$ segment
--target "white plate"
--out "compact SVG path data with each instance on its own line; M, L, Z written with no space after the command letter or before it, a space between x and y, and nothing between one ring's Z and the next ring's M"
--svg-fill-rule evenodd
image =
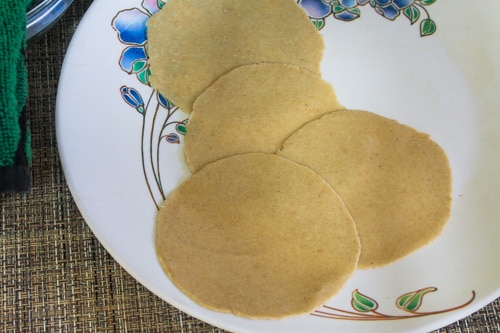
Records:
M155 205L189 175L183 160L182 146L185 114L170 105L162 106L155 91L139 81L141 75L129 74L122 69L129 65L121 57L142 54L141 38L145 22L156 1L144 0L96 0L82 21L69 48L60 80L57 105L57 130L60 153L67 180L79 208L94 233L115 259L140 282L167 302L200 319L231 331L258 332L320 332L424 332L441 327L468 315L500 296L499 234L500 142L500 117L498 92L500 88L500 23L496 15L500 10L500 2L493 0L486 0L477 5L467 1L441 0L427 6L424 0L415 0L407 14L420 12L419 20L412 26L402 10L394 21L383 17L368 3L338 13L339 17L361 14L359 18L349 22L329 16L324 19L322 31L326 45L323 75L334 86L341 102L350 108L369 110L397 120L429 134L445 148L452 165L454 184L452 217L442 235L429 246L390 266L357 272L340 293L314 314L276 321L250 320L206 310L194 303L171 284L157 263L153 243ZM420 37L420 26L429 14L438 29L428 37ZM359 312L351 298L354 293L358 301L370 306L373 311ZM419 289L422 295L419 307L403 302L409 292L417 301ZM142 69L141 61L135 61L135 70ZM303 0L306 7L314 2ZM126 103L127 96L136 100ZM400 309L397 304L398 298L403 304ZM156 142L161 137L158 151Z

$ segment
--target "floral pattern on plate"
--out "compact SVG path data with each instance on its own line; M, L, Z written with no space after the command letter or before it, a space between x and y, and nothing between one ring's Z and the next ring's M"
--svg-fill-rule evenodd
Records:
M476 294L472 290L472 295L470 299L463 303L455 307L439 310L422 312L418 311L422 305L424 296L429 293L439 290L434 287L429 287L406 293L398 297L395 304L398 309L405 312L405 314L389 314L383 313L378 310L379 306L378 302L368 296L363 294L356 288L352 293L351 306L354 311L340 309L325 305L311 313L312 315L324 318L348 320L372 321L379 320L392 320L413 318L450 312L465 307L474 301Z
M301 5L307 13L315 26L319 29L323 28L325 24L325 18L331 15L338 20L347 21L355 20L361 16L361 12L359 8L368 4L381 16L389 20L394 20L402 14L409 20L412 25L420 21L420 35L423 37L431 35L435 33L437 28L436 23L432 20L426 7L433 4L436 0L335 0L331 1L321 0L298 0L299 5Z

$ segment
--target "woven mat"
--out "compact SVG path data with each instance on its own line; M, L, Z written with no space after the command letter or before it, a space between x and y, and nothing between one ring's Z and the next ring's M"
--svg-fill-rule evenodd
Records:
M167 332L173 333L208 332L224 332L219 329L195 319L164 302L140 285L113 260L88 228L78 210L67 187L58 156L55 133L55 101L58 78L66 49L79 21L90 4L91 0L76 0L72 7L48 34L29 46L27 57L29 73L30 95L28 103L31 121L33 152L33 190L25 195L0 195L0 255L1 283L0 332L42 332L46 331L77 332ZM436 332L500 332L500 299L469 317Z

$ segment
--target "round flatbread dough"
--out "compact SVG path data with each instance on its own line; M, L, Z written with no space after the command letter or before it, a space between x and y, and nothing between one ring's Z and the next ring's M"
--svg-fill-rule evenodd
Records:
M450 166L445 152L429 136L397 122L372 113L361 111L338 111L323 116L319 119L311 122L289 137L278 154L298 162L311 168L323 176L335 189L343 199L357 225L362 247L359 268L371 268L391 263L426 245L440 234L449 217L451 205L451 192L452 182Z
M356 269L360 246L354 222L339 196L323 178L308 168L273 154L250 153L233 156L207 165L172 192L161 207L157 218L156 237L156 248L161 265L173 283L195 301L210 309L252 318L274 318L309 313L339 291Z
M250 0L170 0L148 21L148 50L151 68L151 84L171 100L185 112L190 113L195 98L218 78L236 67L246 64L265 62L283 62L297 65L315 72L319 73L324 47L322 37L310 21L303 9L293 0Z
M337 99L333 88L318 75L293 65L270 63L244 65L223 76L197 98L187 128L185 139L185 154L187 164L191 171L196 171L209 162L238 153L253 152L275 153L289 135L306 123L328 112L342 108Z

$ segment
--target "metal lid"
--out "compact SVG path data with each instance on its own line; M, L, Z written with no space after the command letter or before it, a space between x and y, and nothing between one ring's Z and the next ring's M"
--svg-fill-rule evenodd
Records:
M35 3L27 13L27 39L29 40L35 37L40 35L48 29L52 24L56 22L59 17L63 14L73 1L74 0L42 0Z

